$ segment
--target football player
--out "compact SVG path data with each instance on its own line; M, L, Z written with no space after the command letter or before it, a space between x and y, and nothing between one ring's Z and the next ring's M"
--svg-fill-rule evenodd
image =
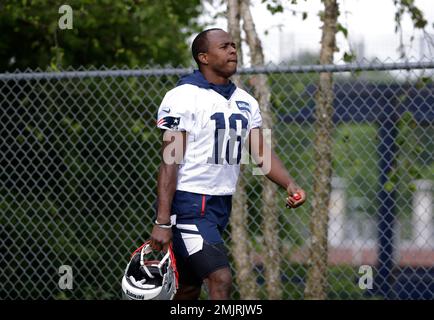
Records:
M264 169L264 175L288 191L287 206L295 208L304 203L306 199L305 191L296 184L284 167L281 161L263 140L261 128L262 120L258 103L251 95L236 86L229 78L237 71L237 53L236 46L229 34L221 29L208 29L197 35L192 44L192 54L199 67L191 74L182 77L175 88L167 92L158 111L157 127L163 130L162 161L159 169L158 180L157 215L151 236L151 246L157 250L165 250L172 240L179 276L179 288L174 299L198 299L203 281L207 280L209 299L229 299L232 285L232 278L226 250L221 235L229 220L231 209L232 195L235 191L240 168L241 152L245 143L250 153L258 165Z

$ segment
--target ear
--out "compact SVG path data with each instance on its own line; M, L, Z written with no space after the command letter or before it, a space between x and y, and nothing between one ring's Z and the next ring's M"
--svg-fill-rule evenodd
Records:
M199 53L198 56L199 61L203 64L206 65L208 65L208 58L207 53Z

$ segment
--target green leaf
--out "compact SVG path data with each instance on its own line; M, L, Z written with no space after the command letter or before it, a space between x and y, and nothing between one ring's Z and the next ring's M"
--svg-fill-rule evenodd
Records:
M283 6L280 4L270 5L272 4L267 4L267 8L270 12L270 13L274 15L274 14L283 12Z
M348 36L348 32L347 28L346 28L339 23L337 23L337 32L342 32L346 39Z
M343 57L344 61L348 63L354 61L356 57L356 55L351 53L345 52Z
M387 192L392 192L394 188L394 184L391 182L389 181L385 183L384 188Z

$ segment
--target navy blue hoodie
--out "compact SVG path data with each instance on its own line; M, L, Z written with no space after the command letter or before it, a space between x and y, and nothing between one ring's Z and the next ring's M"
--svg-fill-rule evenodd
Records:
M207 89L211 89L215 91L224 97L225 97L228 101L236 89L236 87L234 83L230 81L228 84L218 85L208 82L203 75L199 70L194 70L194 72L190 74L182 76L180 80L178 81L177 86L185 84L189 84L197 86L201 88Z

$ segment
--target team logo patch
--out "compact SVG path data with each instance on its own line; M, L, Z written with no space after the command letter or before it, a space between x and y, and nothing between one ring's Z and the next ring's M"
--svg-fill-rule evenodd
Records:
M160 127L165 127L171 129L178 129L178 126L180 122L180 117L175 117L167 116L165 117L164 117L159 120L158 119L157 126Z
M242 101L236 101L237 107L238 107L240 111L246 111L250 113L251 113L251 111L250 104L246 102Z

